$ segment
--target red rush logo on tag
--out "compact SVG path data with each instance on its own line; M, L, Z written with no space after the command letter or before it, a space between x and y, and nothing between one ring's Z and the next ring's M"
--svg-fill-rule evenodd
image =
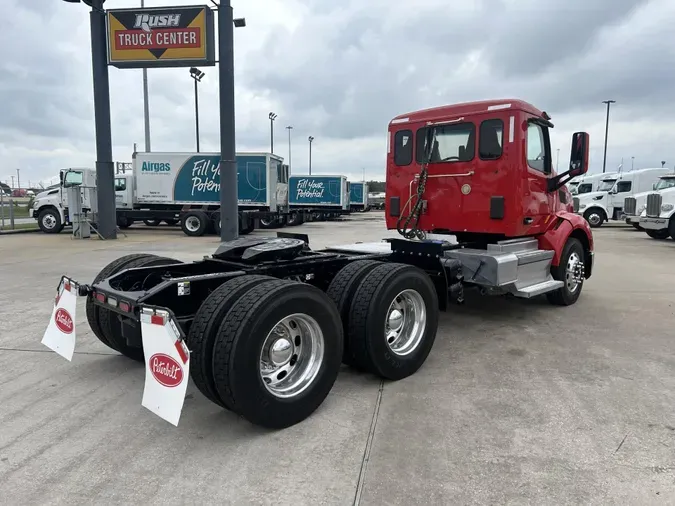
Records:
M62 332L66 334L71 334L74 329L74 323L72 318L68 312L64 308L60 308L56 311L55 318L55 322L58 329Z
M153 376L161 385L172 388L178 386L183 381L183 370L180 364L171 357L165 354L159 353L152 356L149 361L149 365Z

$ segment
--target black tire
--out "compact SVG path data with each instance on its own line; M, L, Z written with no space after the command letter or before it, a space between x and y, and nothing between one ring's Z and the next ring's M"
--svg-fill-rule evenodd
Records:
M670 235L669 230L667 229L656 230L652 230L646 229L648 230L645 230L648 236L653 239L659 240L663 240L667 239Z
M259 218L260 229L266 230L271 229L277 228L278 227L278 223L275 217L273 216L266 216L263 218Z
M588 210L584 213L584 217L589 224L590 228L597 228L601 227L603 223L608 219L604 211L600 208L596 207Z
M188 211L183 216L181 220L181 228L186 235L191 236L203 236L209 227L209 217L202 211Z
M143 220L143 222L145 225L155 227L160 226L162 220L158 219L147 219Z
M433 346L437 332L439 313L438 297L433 282L425 272L414 266L392 263L385 263L370 271L361 281L353 297L350 309L348 332L349 338L349 348L355 365L361 370L371 372L389 380L400 380L413 374L423 365ZM390 305L397 299L401 292L408 289L414 290L420 297L425 307L426 324L418 343L408 354L404 355L395 353L388 343L383 331L389 312Z
M214 234L218 236L220 236L221 232L221 216L219 212L212 215L211 220L211 226Z
M38 226L43 233L52 234L59 233L63 230L64 226L59 213L54 207L49 207L42 210L38 215Z
M288 216L287 223L288 226L298 226L302 224L304 220L303 221L303 217L302 213L294 211L291 211Z
M143 362L144 358L143 348L129 346L122 334L122 323L115 312L98 306L99 313L98 317L101 329L106 340L111 348L134 361ZM118 272L122 270L134 268L174 264L181 263L179 260L152 255L148 255L132 261L124 265Z
M117 220L117 224L120 229L126 229L130 227L134 222L132 219L125 217L119 217Z
M570 237L567 241L563 249L560 260L559 265L551 267L551 274L554 279L564 282L564 286L556 290L546 294L548 299L551 304L563 306L568 306L577 302L582 290L584 281L583 272L580 280L573 292L569 287L567 281L567 266L573 254L576 254L580 258L582 262L585 260L585 253L581 243L578 239Z
M102 329L100 321L100 316L101 310L108 311L95 304L88 296L85 306L86 317L90 327L95 336L104 344L113 350L118 351L106 338ZM156 258L156 255L146 254L131 254L119 258L105 266L93 280L92 285L96 284L102 280L115 274L123 269L130 263L142 258Z
M252 423L270 428L286 428L304 420L314 412L326 398L338 375L343 344L343 332L339 314L334 304L326 294L312 285L284 280L276 280L259 284L242 296L234 307L229 311L219 327L214 347L213 364L215 383L219 395L227 405ZM323 337L323 358L314 379L303 391L292 397L282 398L272 394L261 377L260 370L261 352L267 336L282 319L300 311L313 318L321 330Z
M179 220L175 219L171 219L167 220L164 220L166 224L170 226L174 226L178 224Z
M671 216L670 220L669 221L669 225L668 229L670 237L674 240L675 240L675 216Z
M245 275L227 281L214 290L204 301L197 312L193 321L186 339L190 352L191 363L190 368L190 374L195 385L206 398L227 409L232 409L218 395L213 374L213 347L219 327L226 315L242 296L246 292L262 282L276 279L269 276L253 275Z
M375 260L360 260L351 262L340 270L331 282L326 292L336 305L342 321L345 335L344 338L344 349L342 362L348 365L355 365L349 350L349 323L350 309L353 297L361 281L369 272L383 263Z

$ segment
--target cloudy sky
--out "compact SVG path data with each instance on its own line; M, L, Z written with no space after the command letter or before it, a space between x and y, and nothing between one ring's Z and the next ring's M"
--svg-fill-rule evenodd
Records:
M387 123L393 116L416 109L470 100L517 97L529 101L554 117L553 149L560 149L560 170L567 164L571 133L583 129L591 134L591 172L601 171L606 99L617 100L611 111L607 167L614 168L623 160L625 169L650 166L675 165L675 0L418 0L411 2L384 0L233 0L236 17L246 17L248 27L236 30L235 55L237 134L237 151L269 150L269 111L276 111L275 153L288 157L287 125L292 125L292 172L307 172L308 135L315 136L312 153L313 173L341 173L360 180L364 168L368 178L383 179ZM95 154L88 8L54 0L2 0L7 14L0 21L0 181L9 181L19 167L22 184L54 176L62 166L94 166ZM187 69L149 70L152 151L190 151L195 149L193 84ZM113 144L115 161L130 161L134 142L144 147L142 71L110 69ZM217 68L209 67L200 87L201 150L218 150ZM107 0L107 8L134 7L141 1ZM146 0L146 6L190 4L194 2Z

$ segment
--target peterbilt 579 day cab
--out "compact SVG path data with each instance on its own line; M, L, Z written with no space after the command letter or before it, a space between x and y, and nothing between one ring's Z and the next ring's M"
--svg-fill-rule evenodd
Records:
M647 195L645 207L641 214L639 224L651 238L662 240L670 237L675 241L675 186L671 186L651 193Z
M194 263L147 254L126 255L106 266L90 284L80 284L69 277L61 278L53 315L42 342L69 359L75 346L75 296L85 296L87 320L95 336L107 346L132 359L146 362L146 379L142 406L177 425L189 376L205 397L259 425L284 428L307 418L324 400L336 379L341 362L390 380L400 380L418 371L432 350L442 309L464 301L464 288L475 288L485 294L511 294L522 299L545 294L553 305L574 305L593 268L593 238L586 220L561 206L559 191L569 178L587 172L589 135L581 132L573 134L570 169L559 175L553 169L549 132L553 126L548 115L520 99L458 104L399 115L389 123L386 163L386 226L403 236L376 243L355 243L313 251L306 235L278 233L277 237L247 237L221 243L214 254Z
M671 173L660 177L658 182L654 183L652 190L635 194L630 197L626 197L624 201L623 218L627 224L631 225L637 229L641 229L640 222L640 217L646 208L648 196L655 192L659 192L666 189L675 187L675 173Z
M625 198L646 191L651 190L660 177L672 171L666 168L645 168L626 172L621 172L615 175L603 177L599 185L597 191L578 195L574 199L575 211L586 219L593 228L601 227L604 222L623 219L623 207Z

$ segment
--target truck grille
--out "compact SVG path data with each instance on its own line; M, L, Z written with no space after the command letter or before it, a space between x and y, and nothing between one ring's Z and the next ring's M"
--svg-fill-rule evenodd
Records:
M579 210L579 198L575 197L573 199L573 208L574 212L578 212Z
M646 212L647 216L657 217L660 215L662 200L662 196L657 193L652 193L647 196L646 207Z
M636 210L637 204L636 198L632 197L627 197L624 201L624 207L623 211L626 215L630 215L634 216L636 214Z

